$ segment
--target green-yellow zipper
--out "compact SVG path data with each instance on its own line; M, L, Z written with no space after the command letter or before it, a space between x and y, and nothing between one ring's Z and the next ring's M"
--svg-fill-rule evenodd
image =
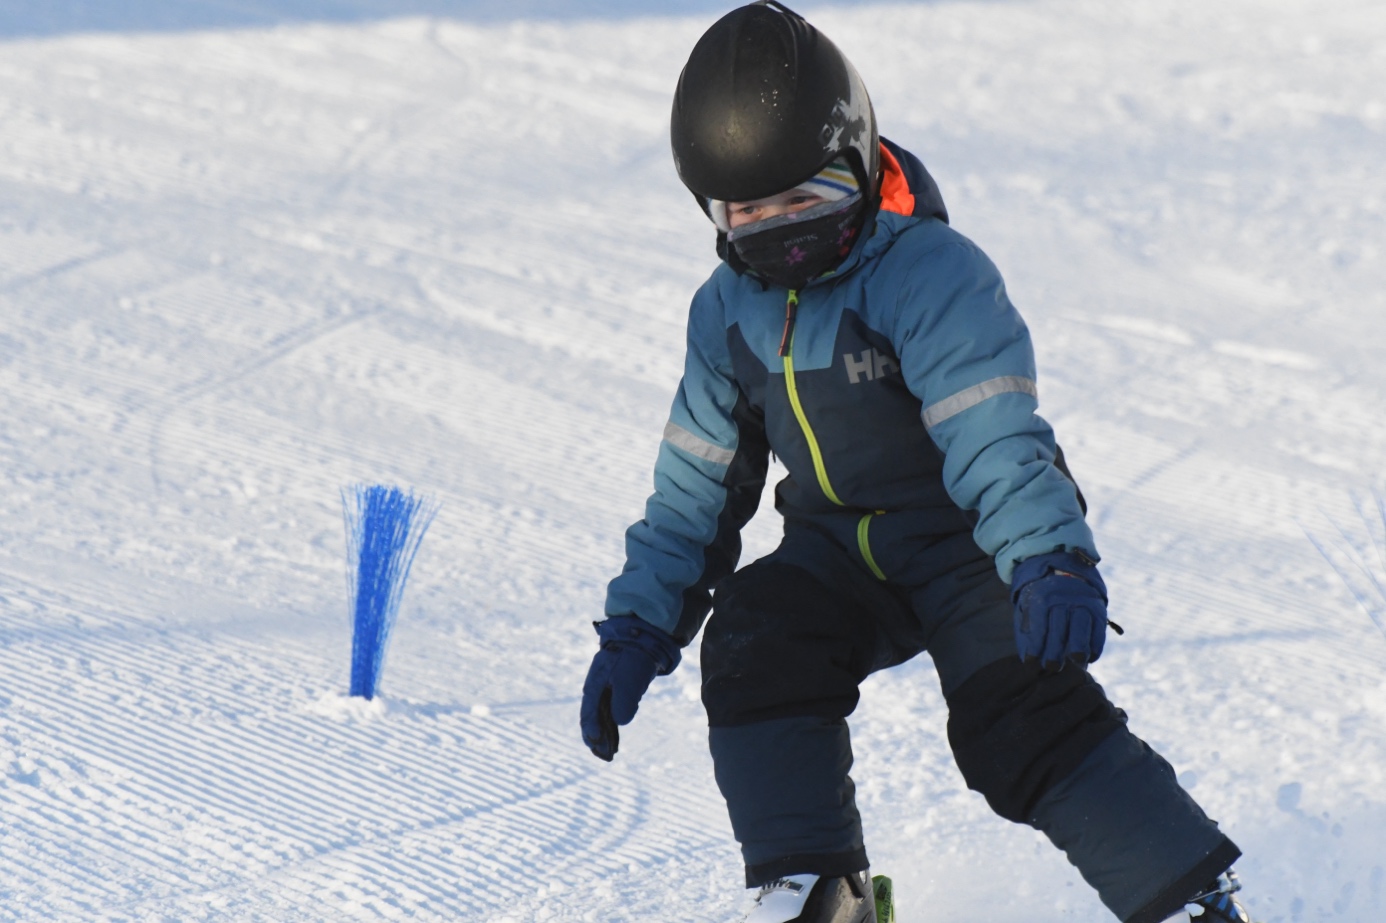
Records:
M827 498L836 505L841 506L845 505L835 492L828 478L820 447L804 412L797 390L793 360L793 348L795 331L791 328L783 357L784 371L788 396L794 413L806 438L820 487ZM797 291L791 290L788 296L787 308L792 323L792 310L798 303Z
M869 542L869 529L870 523L874 516L881 515L884 511L865 514L858 522L857 532L858 547L863 559L870 570L878 579L883 581L887 579L885 574L877 564L872 553Z
M798 303L797 291L790 290L786 307L786 336L781 344L787 393L794 413L808 444L818 482L823 493L834 505L845 506L830 483L820 447L803 408L797 389L793 360L794 328L795 310ZM857 529L858 547L864 561L872 573L880 580L887 580L886 576L877 564L869 544L869 527L873 516L884 514L884 510L864 515L859 521Z

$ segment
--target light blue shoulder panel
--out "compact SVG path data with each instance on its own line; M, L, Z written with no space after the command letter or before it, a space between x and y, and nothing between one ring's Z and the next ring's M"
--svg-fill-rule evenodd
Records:
M944 484L955 503L980 515L973 533L980 547L994 556L1000 577L1008 583L1015 564L1031 556L1058 550L1081 550L1096 560L1095 542L1078 503L1074 484L1054 466L1055 442L1051 426L1039 416L1034 355L1028 330L1012 305L996 267L974 244L941 222L926 219L902 233L876 273L871 285L881 294L894 290L895 299L867 298L874 308L894 308L893 318L869 317L868 322L886 330L897 350L908 387L923 403L922 419L932 439L945 454Z

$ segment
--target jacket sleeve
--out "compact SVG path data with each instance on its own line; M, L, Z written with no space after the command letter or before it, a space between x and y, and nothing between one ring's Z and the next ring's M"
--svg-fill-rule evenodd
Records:
M1035 362L1029 333L1007 296L1002 278L990 259L963 237L923 253L900 285L894 336L907 386L923 403L922 418L929 435L944 454L943 482L955 504L979 514L973 533L979 546L994 557L1000 577L1009 584L1014 565L1030 557L1059 550L1078 551L1097 561L1095 542L1083 516L1075 484L1057 467L1055 437L1049 424L1038 415Z
M766 477L768 448L762 416L751 407L735 380L727 347L723 304L711 279L695 296L690 313L685 371L675 398L654 469L654 492L647 502L644 518L626 532L626 563L622 573L608 585L606 615L635 615L671 634L682 646L691 642L709 612L713 585L735 569L741 550L740 530L756 512Z

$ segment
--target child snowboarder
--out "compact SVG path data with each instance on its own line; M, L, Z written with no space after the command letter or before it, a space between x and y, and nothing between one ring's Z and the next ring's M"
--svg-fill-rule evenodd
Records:
M930 652L949 708L948 738L966 781L1000 816L1044 831L1124 923L1158 923L1184 911L1195 920L1248 923L1230 867L1240 851L1177 784L1172 767L1132 733L1085 667L1101 655L1109 622L1095 543L1049 424L1038 416L1032 344L994 266L974 244L950 228L938 188L916 157L878 136L871 102L854 68L824 35L779 3L760 2L732 11L700 38L680 78L673 106L672 145L678 174L716 226L721 264L695 296L690 311L686 368L664 435L645 517L628 531L626 568L610 585L599 646L584 687L580 728L593 754L610 761L653 676L670 673L712 609L702 641L703 696L715 771L756 897L749 923L867 923L875 919L861 823L854 802L847 723L866 675ZM790 471L775 489L786 532L779 549L737 571L741 529L757 508L772 450Z

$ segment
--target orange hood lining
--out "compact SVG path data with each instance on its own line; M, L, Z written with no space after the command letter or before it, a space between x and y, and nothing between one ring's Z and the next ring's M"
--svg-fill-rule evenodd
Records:
M907 216L913 215L916 206L915 197L911 191L907 180L896 158L885 145L880 144L880 154L882 171L881 188L881 210Z

